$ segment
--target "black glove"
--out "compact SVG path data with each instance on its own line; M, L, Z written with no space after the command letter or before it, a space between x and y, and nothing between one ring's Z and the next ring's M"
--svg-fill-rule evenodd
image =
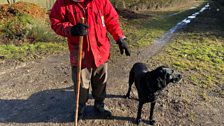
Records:
M72 26L71 30L71 34L74 36L84 36L88 34L87 30L88 26L88 25L81 23L78 24L74 26Z
M117 42L118 45L120 50L120 53L123 54L125 50L125 52L126 56L130 56L130 51L129 51L127 42L126 38L122 38L124 39L121 39L118 41Z

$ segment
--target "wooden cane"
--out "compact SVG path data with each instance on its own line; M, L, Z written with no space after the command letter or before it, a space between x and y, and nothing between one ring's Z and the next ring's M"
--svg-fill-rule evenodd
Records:
M75 111L75 119L74 126L78 126L78 112L79 102L80 88L81 72L82 57L83 43L83 36L80 36L79 39L79 49L78 60L77 73L76 80L77 78L76 85L76 92L75 97L76 95L75 104L75 108L76 106ZM81 23L84 23L85 20L83 16L81 19Z

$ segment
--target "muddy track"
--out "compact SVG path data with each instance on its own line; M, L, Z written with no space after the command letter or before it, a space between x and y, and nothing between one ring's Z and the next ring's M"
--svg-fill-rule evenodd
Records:
M1 64L0 81L0 91L1 89L0 98L0 125L22 125L20 126L29 125L72 125L73 121L72 114L74 107L74 97L71 76L71 72L68 54L61 54L59 55L49 56L37 61L23 63L10 61L6 63ZM92 107L94 101L90 98L88 102L88 107L85 113L89 113L85 117L86 120L80 121L81 125L89 126L93 123L96 125L131 125L135 117L135 110L137 106L137 100L125 100L123 97L127 89L127 80L129 69L131 68L132 64L139 61L144 62L161 49L165 44L162 46L156 46L157 44L140 50L133 50L132 57L121 56L119 52L115 52L116 57L109 62L109 79L107 91L108 93L106 101L107 107L113 112L114 118L107 120L98 118ZM138 98L136 92L132 92L134 99ZM149 52L146 50L152 50ZM129 111L130 109L134 111Z

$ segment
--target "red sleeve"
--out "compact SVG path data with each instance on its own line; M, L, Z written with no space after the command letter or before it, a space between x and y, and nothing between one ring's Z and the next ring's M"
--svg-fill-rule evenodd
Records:
M69 23L66 17L66 12L65 3L64 1L66 0L57 0L53 6L50 13L49 18L50 16L51 27L56 33L62 36L66 37L71 36L70 30L72 25L70 22Z
M107 29L109 32L113 37L115 41L117 41L122 38L124 38L124 35L120 27L119 18L119 17L115 9L109 0L103 0L105 1L104 6L104 12L105 22Z

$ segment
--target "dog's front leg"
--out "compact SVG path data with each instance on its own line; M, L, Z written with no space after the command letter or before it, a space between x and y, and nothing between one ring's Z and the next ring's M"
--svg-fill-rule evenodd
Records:
M153 125L155 122L155 120L153 120L153 115L154 109L156 102L157 101L153 101L151 104L150 112L149 123L151 125Z
M138 110L137 117L135 121L137 125L141 122L141 113L143 105L143 102L139 102Z
M130 98L131 86L129 85L128 91L126 95L125 94L125 98Z

